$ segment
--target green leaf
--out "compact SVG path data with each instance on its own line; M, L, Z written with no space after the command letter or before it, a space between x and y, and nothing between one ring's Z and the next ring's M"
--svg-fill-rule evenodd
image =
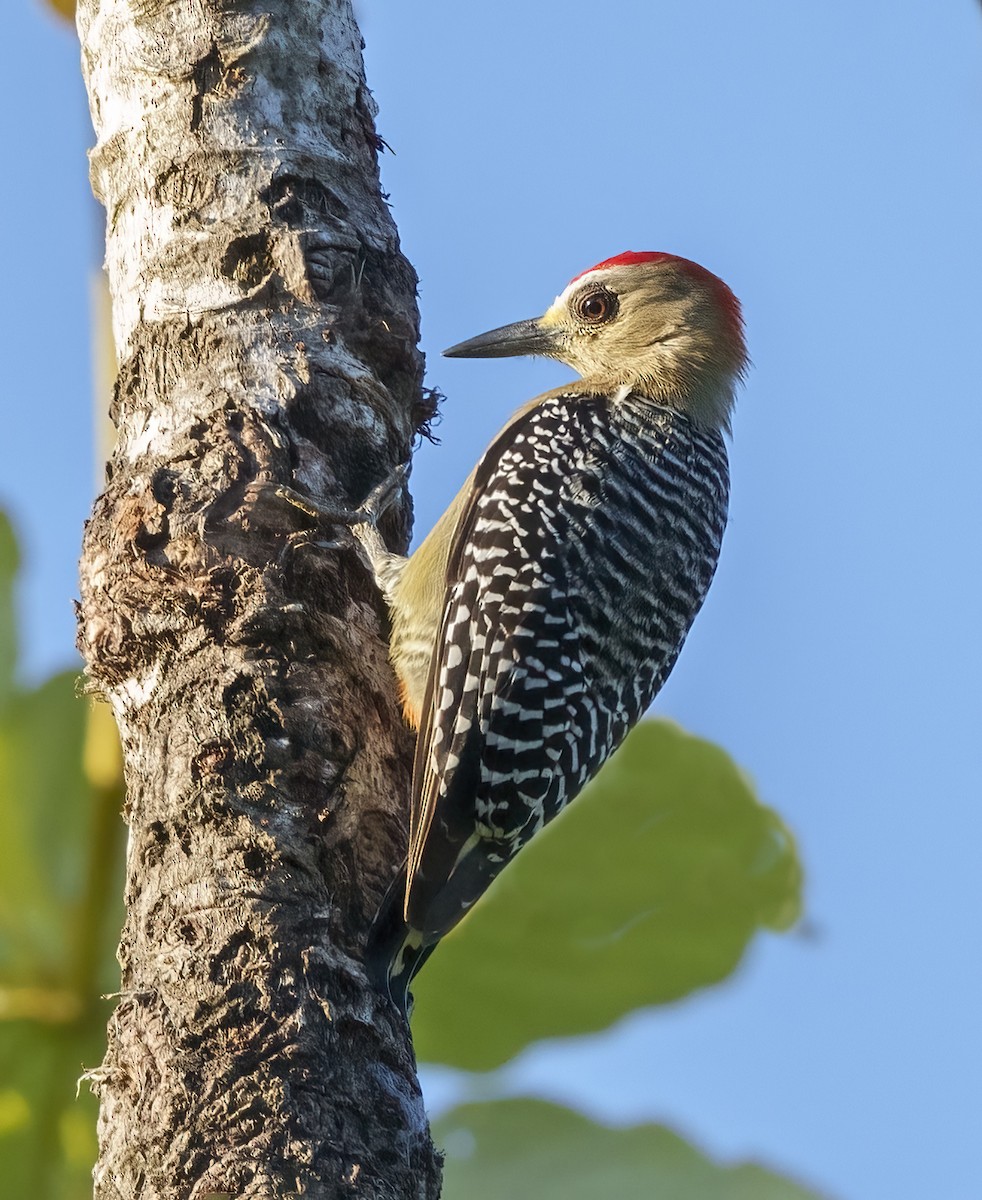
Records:
M0 1175L3 1193L41 1200L80 1200L91 1195L91 1169L96 1153L95 1124L97 1104L86 1088L76 1096L76 1083L84 1068L97 1066L103 1054L108 1007L98 996L118 979L110 922L122 891L118 841L121 788L103 763L101 785L90 785L83 769L83 748L91 708L76 696L76 675L66 672L32 692L19 692L0 716Z
M461 1106L434 1125L434 1139L446 1149L442 1200L500 1200L503 1196L524 1200L594 1200L610 1196L622 1200L652 1200L653 1196L679 1200L819 1200L819 1195L750 1162L727 1167L711 1161L677 1135L660 1125L643 1125L625 1129L608 1129L560 1106L533 1100L511 1100Z
M77 1080L85 1067L99 1063L104 1043L106 1004L84 1021L62 1029L24 1021L0 1023L0 1166L3 1195L41 1200L84 1200L92 1195L91 1171L96 1155L97 1102L85 1086L77 1092Z
M16 614L14 600L14 585L19 562L19 555L15 536L8 517L0 510L0 712L5 707L14 690L17 661L16 649L17 645Z
M8 983L62 982L67 964L75 959L69 941L73 932L68 917L83 893L89 825L92 819L92 795L81 766L87 709L77 696L75 673L62 673L32 692L20 693L0 715L0 976Z
M799 912L800 869L792 838L776 814L759 804L744 776L720 748L688 735L668 721L643 721L586 792L519 855L455 932L446 939L417 980L413 1027L418 1058L474 1070L496 1068L536 1039L597 1031L637 1008L669 1002L724 979L736 967L751 937L760 927L785 928Z

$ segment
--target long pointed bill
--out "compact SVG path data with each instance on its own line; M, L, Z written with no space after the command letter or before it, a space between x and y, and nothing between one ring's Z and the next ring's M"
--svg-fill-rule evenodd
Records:
M560 348L562 333L561 328L544 326L538 318L518 322L498 328L455 345L443 351L443 356L460 358L503 357L525 355L555 355Z

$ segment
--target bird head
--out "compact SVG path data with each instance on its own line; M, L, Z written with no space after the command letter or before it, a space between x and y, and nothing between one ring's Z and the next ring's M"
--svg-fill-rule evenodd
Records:
M444 354L451 357L499 357L530 354L556 358L576 370L589 390L613 394L624 387L686 413L698 425L728 429L735 391L748 363L739 301L723 281L695 262L666 253L628 252L602 262L575 277L542 316L502 327L450 347Z

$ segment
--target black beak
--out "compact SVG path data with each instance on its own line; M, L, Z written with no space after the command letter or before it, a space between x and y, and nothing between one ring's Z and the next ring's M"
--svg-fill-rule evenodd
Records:
M443 351L443 356L463 358L483 358L528 355L554 356L559 350L563 334L559 327L543 326L539 318L518 322L498 328L455 345Z

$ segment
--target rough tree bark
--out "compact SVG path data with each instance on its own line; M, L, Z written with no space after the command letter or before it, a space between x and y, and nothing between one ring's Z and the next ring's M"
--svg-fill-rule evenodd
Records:
M130 833L121 989L104 1064L90 1074L102 1101L96 1197L436 1197L440 1173L421 1102L408 1029L366 981L360 957L371 916L403 850L411 742L400 721L385 651L383 607L346 534L312 530L298 509L268 499L261 481L278 481L346 506L357 502L407 454L426 412L417 342L416 283L379 190L373 104L364 81L360 37L347 0L78 0L82 56L97 141L92 157L93 187L107 209L107 259L120 370L113 412L120 438L86 532L81 570L80 642L91 681L115 709L125 753ZM393 544L406 541L404 508L387 529Z

